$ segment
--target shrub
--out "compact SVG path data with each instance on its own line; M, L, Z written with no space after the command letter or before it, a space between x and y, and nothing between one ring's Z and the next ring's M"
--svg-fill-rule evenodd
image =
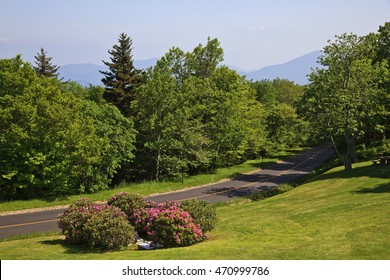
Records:
M293 189L293 187L289 185L285 184L287 185L281 185L281 186L276 188L272 188L256 193L250 195L250 199L253 201L257 201L261 200L274 196L284 193Z
M162 204L158 204L156 208L147 208L139 209L133 216L135 228L139 236L143 238L159 244L167 248L172 247L187 246L204 240L206 237L203 233L200 225L196 223L189 213L179 208L180 203L174 202L170 202Z
M71 205L60 217L58 225L62 232L65 236L67 241L72 243L85 245L89 247L97 247L105 249L117 249L130 243L134 240L134 230L127 220L127 215L114 206L101 206L86 199L80 199Z
M212 230L217 222L217 216L215 208L209 203L207 201L195 199L187 200L182 202L180 208L190 214L194 220L196 224L199 224L201 228L204 233Z
M93 212L99 209L97 204L92 202L87 199L80 199L69 206L69 208L62 213L59 217L58 225L61 230L63 235L65 235L67 241L74 243L84 243L82 242L88 238L84 236L84 225L88 220L91 216Z
M105 206L98 212L94 212L84 225L84 235L89 238L83 243L89 247L97 247L105 249L118 249L134 242L134 229L127 220L127 216L122 211L115 207L111 206Z
M163 203L158 204L154 203L154 207L149 207L141 208L133 214L133 216L129 218L137 233L140 238L147 239L149 238L148 232L148 228L153 220L157 217L159 213L172 207L180 208L181 204L180 202L172 201L168 201ZM148 204L148 206L153 206L149 204Z
M132 219L134 213L141 209L146 208L152 208L157 207L155 203L151 201L145 200L143 196L135 193L128 194L125 192L120 192L109 199L107 203L108 205L112 205L118 208L124 212L129 218L130 223L134 226L134 222Z
M173 206L166 209L149 209L150 217L146 227L148 238L150 240L161 245L166 248L173 247L189 246L195 243L203 241L206 237L202 231L199 224L195 224L194 220L188 212L182 210L175 206Z

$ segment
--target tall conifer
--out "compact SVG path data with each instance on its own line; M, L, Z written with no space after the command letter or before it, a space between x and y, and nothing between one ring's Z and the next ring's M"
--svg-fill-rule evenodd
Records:
M140 83L142 79L142 71L135 68L133 57L131 53L132 49L132 40L127 34L121 33L118 40L118 44L113 46L113 49L108 51L111 56L110 58L111 62L102 61L110 69L107 71L100 71L105 77L101 80L105 86L104 98L110 103L118 107L122 114L128 117L131 116L131 112L130 108L131 102L136 98L136 88Z
M36 72L38 76L53 77L58 77L59 73L57 73L59 67L51 63L52 57L48 57L46 51L41 46L40 52L35 56L34 57L36 66L33 67Z

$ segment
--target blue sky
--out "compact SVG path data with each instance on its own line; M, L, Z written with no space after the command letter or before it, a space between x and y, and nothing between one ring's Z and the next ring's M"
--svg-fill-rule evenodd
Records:
M133 54L135 59L146 59L163 56L173 45L189 52L200 43L205 44L208 36L219 39L225 53L225 63L232 64L245 69L258 69L265 66L281 63L315 50L320 50L333 35L351 32L361 35L377 31L379 26L390 19L390 0L263 0L198 0L194 1L162 0L127 1L123 0L69 0L65 1L53 0L0 0L0 58L14 57L18 52L22 54L25 60L31 61L42 45L52 58L54 64L61 65L72 63L88 63L101 64L101 59L108 60L107 51L116 43L119 33L126 32L133 40Z

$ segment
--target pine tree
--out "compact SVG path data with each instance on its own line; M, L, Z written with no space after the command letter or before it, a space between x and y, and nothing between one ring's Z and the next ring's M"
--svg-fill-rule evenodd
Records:
M57 73L59 67L51 63L52 57L48 57L46 51L45 51L42 46L39 54L38 52L36 56L34 56L35 60L36 67L33 67L36 72L39 76L51 77L55 77L58 78L59 73Z
M101 80L105 86L104 99L119 108L123 115L127 117L131 116L131 112L130 108L131 102L135 100L136 96L136 88L141 82L143 74L142 71L135 68L133 58L131 53L132 49L132 40L127 34L121 33L118 40L118 44L113 46L113 49L107 52L112 56L110 58L111 62L103 62L109 69L109 71L100 71L105 77Z

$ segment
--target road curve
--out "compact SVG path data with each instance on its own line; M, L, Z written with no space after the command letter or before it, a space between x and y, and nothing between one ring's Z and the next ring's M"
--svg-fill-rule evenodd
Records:
M243 175L231 180L199 187L196 187L182 190L148 197L148 199L158 202L173 200L179 201L194 198L205 200L213 203L230 200L239 197L262 191L270 188L274 188L281 184L287 183L297 179L309 173L330 157L333 153L332 145L326 144L311 148L307 150L265 169L259 170L251 174ZM57 218L59 214L63 212L65 208L39 211L33 212L0 216L0 238L5 238L14 235L58 230L57 223Z

